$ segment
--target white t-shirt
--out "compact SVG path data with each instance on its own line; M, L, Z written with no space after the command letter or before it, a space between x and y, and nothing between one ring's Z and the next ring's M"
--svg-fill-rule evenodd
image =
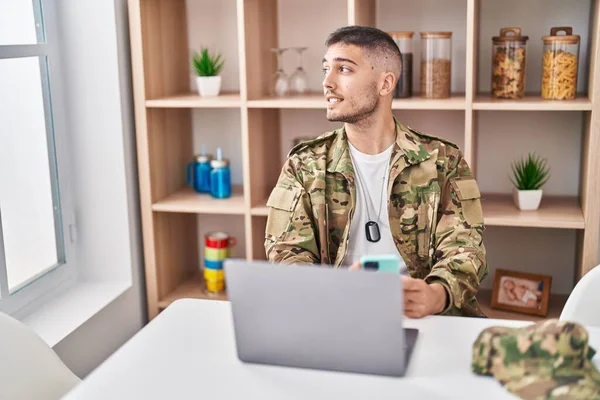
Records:
M387 192L387 186L389 178L389 166L390 158L394 145L376 155L363 154L348 142L355 172L361 176L356 176L356 203L355 212L351 222L348 251L344 264L351 265L365 255L388 254L395 254L402 259L393 240L389 224L389 220ZM371 242L367 240L365 226L369 220L369 216L371 221L378 222L381 238L378 242ZM369 207L367 216L366 207ZM401 268L405 265L403 260ZM367 188L362 188L363 183ZM381 208L379 219L378 215Z

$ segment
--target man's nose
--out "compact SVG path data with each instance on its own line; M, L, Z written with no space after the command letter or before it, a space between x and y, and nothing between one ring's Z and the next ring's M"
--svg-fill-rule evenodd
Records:
M323 80L322 84L324 89L327 90L331 90L335 89L335 85L330 73L326 73Z

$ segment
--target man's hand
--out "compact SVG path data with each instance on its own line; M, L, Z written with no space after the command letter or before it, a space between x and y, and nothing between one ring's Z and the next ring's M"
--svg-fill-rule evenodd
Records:
M407 317L414 318L421 318L425 316L439 313L443 311L446 305L448 295L444 286L438 283L427 284L424 280L416 279L406 276L402 276L404 291L404 312Z
M356 262L352 264L349 268L349 270L360 270L361 268L360 261L356 261Z
M404 291L404 311L405 315L411 318L421 318L425 316L440 313L445 309L448 296L445 287L438 283L427 284L424 280L416 279L406 276L402 276ZM361 267L358 261L349 266L349 270L360 270Z

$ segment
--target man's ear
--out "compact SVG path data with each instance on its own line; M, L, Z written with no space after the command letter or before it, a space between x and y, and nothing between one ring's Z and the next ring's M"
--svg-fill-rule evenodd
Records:
M394 92L395 88L396 88L397 80L394 74L390 72L385 72L382 77L383 80L382 85L380 91L380 96L386 96Z

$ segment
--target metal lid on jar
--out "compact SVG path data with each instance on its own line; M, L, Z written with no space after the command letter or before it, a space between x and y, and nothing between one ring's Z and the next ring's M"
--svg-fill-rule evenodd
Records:
M554 43L575 44L579 43L580 39L580 35L572 35L572 27L552 27L551 31L549 36L543 36L542 39L545 43ZM558 35L559 32L564 32L564 35Z
M401 39L412 39L414 32L404 31L394 31L392 32L388 32L388 33L392 38L396 40Z
M216 159L215 160L211 160L210 164L212 168L223 168L228 166L229 165L229 161L225 159L220 160Z
M209 162L212 158L212 156L210 155L196 155L195 157L195 161L198 163L204 163Z
M420 32L421 39L422 38L451 38L452 36L452 32L436 31L434 32Z
M524 43L530 38L527 36L521 36L521 28L513 27L508 28L501 28L500 31L499 36L493 36L493 42L499 43L500 42L519 42Z

